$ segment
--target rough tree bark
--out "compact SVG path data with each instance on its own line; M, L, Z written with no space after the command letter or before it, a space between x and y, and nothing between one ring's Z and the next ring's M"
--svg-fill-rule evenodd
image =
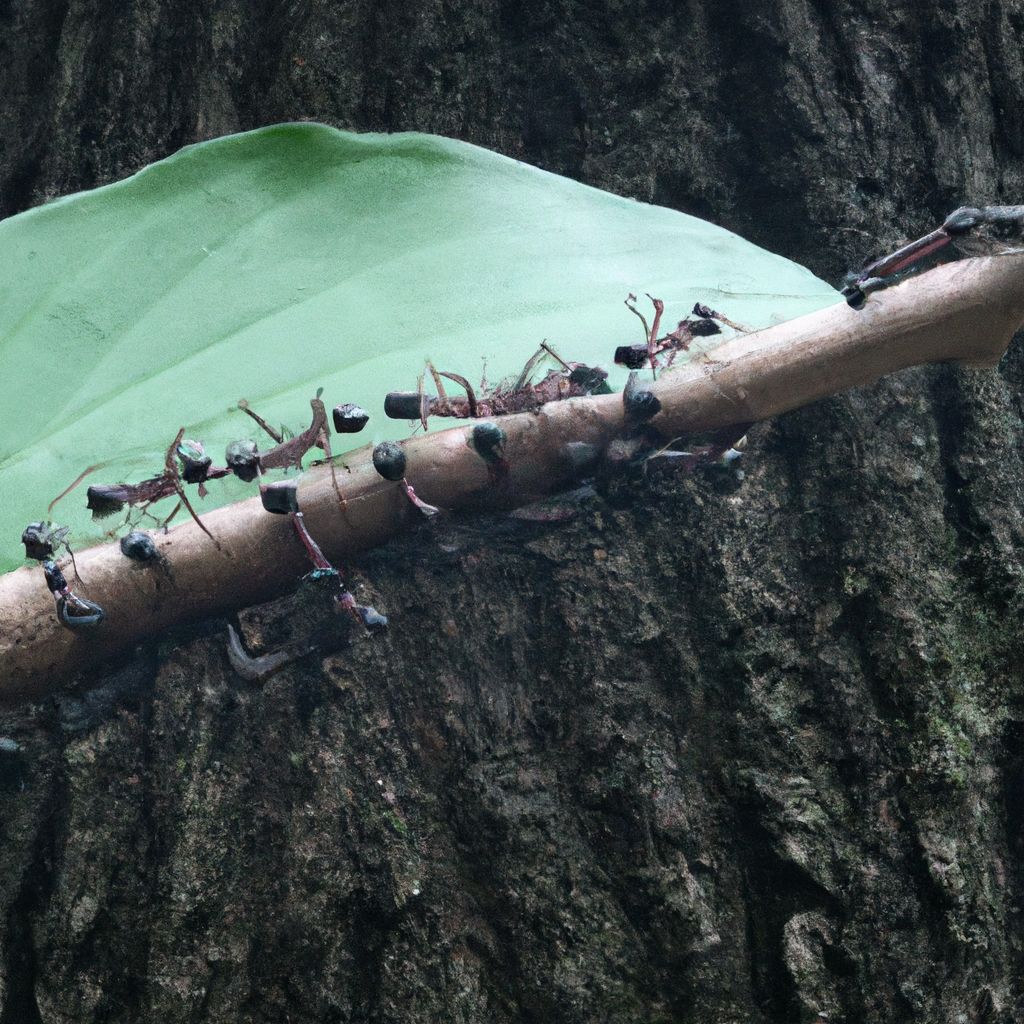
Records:
M236 677L226 659L223 620L152 644L61 698L0 718L0 1022L468 1021L1011 1022L1023 1016L1024 764L1021 391L1024 351L1018 342L994 374L918 370L756 428L741 485L728 473L682 477L665 468L617 483L557 526L495 517L446 520L364 560L360 596L392 615L387 637L354 638L317 620L308 594L239 614L250 651L321 644L260 687ZM190 140L303 116L347 127L433 130L457 135L615 190L709 216L830 276L967 203L1021 200L1024 9L1019 1L912 3L478 3L88 4L70 0L12 0L0 7L0 203L4 212L122 175Z

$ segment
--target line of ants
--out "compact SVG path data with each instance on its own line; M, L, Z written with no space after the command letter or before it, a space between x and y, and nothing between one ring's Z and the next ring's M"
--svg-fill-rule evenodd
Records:
M237 405L274 443L265 451L252 439L235 441L226 448L225 465L215 465L200 441L186 438L183 426L166 450L161 472L137 483L94 484L87 487L87 506L96 520L127 511L124 525L129 529L120 542L122 554L139 563L163 562L150 534L137 528L147 518L163 531L183 508L219 550L220 544L200 518L186 489L194 485L200 498L207 496L209 482L233 475L246 482L258 481L265 510L289 516L313 565L312 576L338 576L337 603L371 629L386 627L387 619L371 608L357 604L306 528L298 505L295 479L262 484L262 476L270 470L303 470L303 461L314 448L323 453L341 509L347 508L331 446L328 414L319 389L310 402L313 417L308 428L290 438L272 426L243 399ZM390 392L385 399L385 414L390 418L418 421L425 431L430 416L479 419L537 410L549 402L610 392L604 369L564 360L545 340L517 377L490 387L484 378L478 393L464 376L427 365L414 392ZM664 303L651 297L655 317L650 324L636 306L636 297L630 294L625 305L643 322L644 342L617 348L614 361L634 371L647 365L655 374L663 361L666 367L697 338L719 333L721 323L739 330L743 328L700 303L671 331L659 335ZM73 591L56 560L58 551L67 551L78 577L67 529L48 520L28 524L22 537L27 557L41 562L48 586L56 601L59 622L71 628L96 625L104 619L103 608ZM394 442L382 442L373 451L373 464L382 477L396 483L420 513L430 517L440 511L420 499L406 479L404 450ZM470 441L487 464L492 482L506 482L508 467L503 455L504 431L491 424L479 424ZM349 435L361 431L370 418L365 410L351 403L333 407L331 418L336 432ZM48 505L47 515L51 517L55 506L105 463L89 466ZM150 511L155 504L169 498L177 499L169 514L161 519ZM545 357L558 364L535 383L534 377ZM460 385L465 395L448 397L443 379ZM427 371L435 383L436 397L423 391Z
M313 416L309 428L287 439L241 400L238 405L275 443L263 452L251 438L228 445L224 466L215 466L200 442L186 438L182 427L165 453L161 473L135 484L92 485L87 489L87 506L98 519L129 508L125 523L133 529L120 541L124 556L142 563L162 561L151 535L135 529L132 519L150 518L164 529L183 506L216 547L221 547L195 511L185 487L196 484L200 498L206 495L208 482L233 474L248 483L275 469L303 469L303 460L314 447L323 452L341 508L347 508L331 450L326 408L319 390L311 402ZM482 380L479 395L464 376L426 364L437 391L436 397L425 393L422 373L415 392L390 392L385 399L386 416L419 422L426 431L429 417L489 418L538 409L549 402L609 392L605 370L563 360L545 341L515 380L490 387ZM614 362L632 371L623 393L625 431L604 454L607 462L664 456L676 457L689 469L705 461L736 458L736 445L746 426L685 453L662 445L647 425L660 407L657 397L638 382L637 371L648 367L654 375L690 349L695 339L720 333L720 323L742 333L747 329L701 303L672 330L660 333L665 303L648 295L654 310L650 323L630 294L624 304L643 324L643 342L616 348ZM957 209L939 228L848 275L842 293L852 308L863 309L868 293L888 287L955 248L965 254L1019 252L1024 231L1024 206ZM70 629L96 625L105 617L101 606L73 592L55 556L65 549L78 576L66 528L47 520L29 524L22 537L27 557L40 561L61 622ZM295 479L259 485L265 510L289 516L313 566L310 577L337 577L336 605L356 617L369 630L387 627L387 617L355 600L307 530L298 503ZM470 443L487 465L492 486L508 484L509 466L504 453L505 433L496 423L482 422L471 431ZM373 450L373 464L382 477L397 484L415 508L427 517L440 511L419 498L406 479L406 456L400 444L384 441ZM365 410L350 404L333 408L334 430L345 435L361 431L369 419ZM595 453L579 451L591 446L568 442L566 457L582 466L592 464ZM152 504L176 496L173 512L161 521L150 513ZM56 504L100 466L90 466L49 505L48 517ZM535 384L532 379L540 362L549 356L559 364ZM448 397L443 380L457 384L465 395ZM244 652L234 651L233 663L244 658ZM259 675L255 659L246 669Z

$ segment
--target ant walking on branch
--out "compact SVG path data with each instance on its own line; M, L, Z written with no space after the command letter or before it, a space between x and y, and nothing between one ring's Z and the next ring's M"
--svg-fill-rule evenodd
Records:
M347 505L338 481L331 448L326 409L321 397L324 389L320 388L310 402L313 413L312 423L304 432L287 439L252 410L245 399L239 400L238 407L254 420L275 442L275 447L261 454L255 441L236 441L227 448L226 459L230 471L244 481L250 482L267 470L276 469L303 469L302 460L312 448L317 447L322 451L330 468L334 490L343 508ZM366 412L354 405L337 406L333 411L335 426L339 433L356 433L369 421Z
M638 370L648 365L655 373L660 366L658 356L668 351L665 368L671 366L679 352L687 352L695 338L717 335L721 332L720 323L740 333L747 333L749 329L735 322L700 302L694 305L691 316L679 322L676 329L659 337L659 331L664 310L664 302L648 294L654 308L654 317L651 325L636 306L636 296L630 293L625 301L625 306L642 322L645 339L643 343L617 347L613 362L632 370Z
M609 392L606 371L580 363L564 361L545 341L524 366L523 370L512 384L501 382L492 389L482 380L479 397L467 378L451 372L437 370L430 361L426 366L437 388L437 397L427 395L423 389L424 375L420 375L416 392L389 392L385 399L385 414L392 419L419 420L426 431L429 416L476 418L505 415L535 410L548 402ZM561 368L552 370L537 384L529 383L538 364L546 355L555 358ZM441 377L453 382L465 390L465 396L448 397Z
M186 428L182 427L166 451L163 473L136 484L92 485L87 490L87 507L92 511L94 520L118 513L126 506L139 507L142 515L149 515L150 505L173 495L179 498L172 512L159 524L165 527L183 505L196 523L219 549L219 544L199 518L185 491L184 484L198 484L199 497L207 495L206 482L226 476L231 471L226 467L214 467L201 442L183 438ZM55 499L54 503L72 490L95 467L91 467Z
M163 471L158 475L134 484L91 485L87 490L87 506L92 512L95 520L121 512L126 506L139 509L142 515L154 518L160 527L165 528L183 506L198 526L219 548L219 544L202 521L189 499L184 486L197 484L200 499L208 493L206 485L209 481L223 478L232 473L247 483L269 469L302 469L302 460L311 448L318 447L323 451L330 466L334 487L340 501L345 504L332 460L327 416L320 389L311 401L313 416L309 429L287 439L251 409L243 398L238 405L275 441L275 446L266 452L260 452L255 440L234 441L226 450L226 467L214 466L202 443L184 437L186 427L181 428L165 454ZM368 418L367 414L356 406L348 405L334 409L336 423L340 432L351 433L361 430ZM160 520L150 514L150 507L157 502L176 495L178 502L168 516ZM51 503L50 508L79 485L86 476L104 464L89 467Z
M28 525L23 532L22 541L26 550L26 556L41 563L48 589L54 597L59 621L67 627L75 629L99 624L106 614L101 606L73 592L54 557L60 546L65 549L75 569L76 578L80 579L74 560L74 554L67 541L68 527L40 521Z
M880 258L866 263L861 270L847 275L842 292L848 304L855 309L862 309L870 292L885 288L926 267L931 257L952 246L967 256L1001 255L1024 251L1024 206L990 206L980 208L962 207L950 214L940 227Z

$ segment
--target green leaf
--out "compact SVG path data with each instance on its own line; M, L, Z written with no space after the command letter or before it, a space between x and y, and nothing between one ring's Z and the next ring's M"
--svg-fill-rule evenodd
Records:
M373 417L361 441L408 436L410 426L383 418L383 395L390 389L414 389L425 359L476 381L485 365L491 382L516 372L545 337L565 358L610 367L615 345L643 340L639 322L622 305L629 291L665 299L670 327L698 300L756 327L836 302L836 293L806 270L696 218L616 197L461 142L425 135L356 135L313 124L288 124L191 146L117 184L52 202L0 224L0 571L23 563L20 535L25 523L45 517L47 503L91 463L112 460L86 483L134 482L160 472L166 447L183 424L219 463L227 442L256 434L235 403L244 396L265 419L303 429L309 422L309 399L321 385L328 405L356 401ZM112 523L89 522L83 486L56 507L55 519L72 525L77 543L99 540ZM253 492L254 488L233 481L212 483L205 510Z

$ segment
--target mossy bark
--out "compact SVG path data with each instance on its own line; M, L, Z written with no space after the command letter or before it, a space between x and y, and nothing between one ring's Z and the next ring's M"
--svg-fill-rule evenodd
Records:
M386 637L357 637L321 614L315 593L239 614L250 651L320 645L259 686L238 677L227 662L224 621L160 640L64 696L0 719L0 1023L334 1021L1008 1022L1023 1016L1024 794L1022 385L1024 350L1018 343L996 371L917 370L755 428L742 479L718 470L687 477L657 466L558 510L559 523L454 516L374 554L357 567L358 597L392 616ZM345 127L440 130L606 187L709 216L832 277L964 202L1020 201L1023 20L1018 3L870 4L495 4L92 5L42 1L0 7L0 200L5 211L127 173L191 140L280 120L310 117Z

